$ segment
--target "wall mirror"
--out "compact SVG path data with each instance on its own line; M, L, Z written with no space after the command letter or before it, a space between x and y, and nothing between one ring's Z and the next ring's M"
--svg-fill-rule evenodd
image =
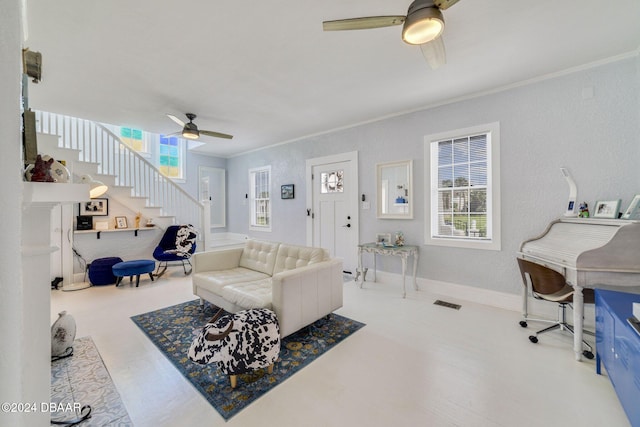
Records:
M199 169L199 193L201 197L209 197L211 201L210 210L210 224L211 228L221 228L226 227L226 184L225 177L226 173L225 169L212 167L205 167L201 166ZM208 186L206 183L202 178L208 178Z
M377 218L402 219L413 219L413 205L412 160L381 163L376 165L377 193Z

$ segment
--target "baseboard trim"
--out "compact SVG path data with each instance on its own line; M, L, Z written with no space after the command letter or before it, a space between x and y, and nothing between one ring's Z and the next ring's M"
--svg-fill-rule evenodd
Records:
M523 308L522 295L505 293L487 289L418 277L416 281L419 291L427 292L444 297L481 304L497 308L504 309L521 313ZM558 312L558 306L545 301L540 301L529 297L528 304L528 318L553 319L557 318ZM401 274L378 271L376 275L377 282L399 284L402 280ZM594 306L588 303L584 308L586 328L592 326L594 322ZM413 288L411 283L412 277L408 274L405 279L408 297Z

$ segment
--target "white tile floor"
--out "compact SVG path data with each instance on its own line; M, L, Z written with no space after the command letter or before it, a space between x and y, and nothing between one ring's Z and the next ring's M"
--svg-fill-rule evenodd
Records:
M368 284L361 290L352 281L344 286L344 307L337 313L367 323L365 327L245 409L226 423L206 401L155 347L128 317L193 299L190 280L177 267L155 282L141 278L140 288L105 286L72 292L52 291L52 323L60 310L66 310L76 318L78 337L90 335L98 348L136 427L153 426L381 426L630 426L606 375L595 375L595 361L575 362L570 337L555 332L544 336L536 346L526 338L537 323L526 329L519 327L520 313L440 297L424 291L409 291L406 299L401 299L399 284ZM433 305L437 298L461 304L460 311Z

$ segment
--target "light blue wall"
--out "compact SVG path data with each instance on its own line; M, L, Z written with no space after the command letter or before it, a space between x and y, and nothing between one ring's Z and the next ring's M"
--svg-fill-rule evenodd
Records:
M227 159L195 153L187 150L185 183L177 183L194 198L199 199L199 170L200 166L227 169ZM227 231L227 228L214 228L212 232L223 232ZM227 209L226 215L228 219L229 213Z
M521 284L515 258L520 242L541 233L549 222L563 213L569 189L559 169L567 166L578 186L578 202L586 200L592 208L596 200L622 198L622 210L640 190L640 60L634 57L491 94L376 122L254 152L228 159L228 227L230 232L243 233L258 238L306 244L305 159L358 150L359 154L359 192L366 194L373 208L360 211L360 240L370 242L378 232L404 231L407 244L419 244L421 253L418 276L426 278L510 293L519 293ZM501 128L502 250L498 252L469 249L444 248L424 245L424 139L426 135L488 123L498 121ZM405 159L414 159L414 220L378 220L375 216L375 163ZM281 184L295 183L295 200L273 199L273 231L268 233L249 232L249 209L244 197L248 191L248 168L272 165L272 192L277 196ZM398 272L397 260L381 260L383 270ZM593 98L582 96L585 88L593 88Z

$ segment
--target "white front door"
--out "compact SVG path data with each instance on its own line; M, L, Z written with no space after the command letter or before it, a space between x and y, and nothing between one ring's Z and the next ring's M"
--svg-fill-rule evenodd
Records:
M307 192L308 219L307 226L307 245L326 248L334 257L343 259L343 271L354 274L357 266L357 247L359 240L357 151L338 155L307 160L308 187Z

